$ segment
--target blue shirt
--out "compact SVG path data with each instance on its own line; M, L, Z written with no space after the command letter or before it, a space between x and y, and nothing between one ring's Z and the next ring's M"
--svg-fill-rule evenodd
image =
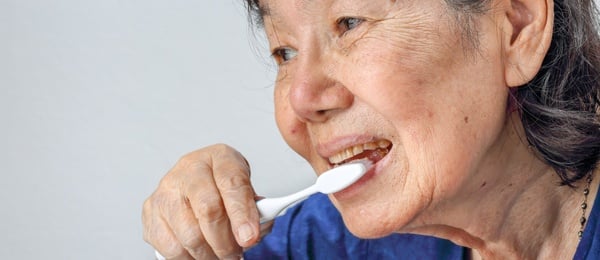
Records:
M468 259L468 250L447 240L426 236L406 234L395 234L379 239L360 239L352 235L345 227L339 214L326 195L319 194L312 196L298 205L288 210L285 215L276 219L271 233L264 237L259 244L245 252L244 259L248 260L255 259L447 259L457 260ZM600 214L598 196L597 196L582 238L576 252L574 259L600 259L600 224L598 218ZM573 239L577 239L575 233Z

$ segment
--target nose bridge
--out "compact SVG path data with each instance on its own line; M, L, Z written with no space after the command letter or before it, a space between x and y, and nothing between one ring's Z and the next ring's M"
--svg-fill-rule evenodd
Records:
M333 112L350 106L352 102L352 94L336 80L335 71L333 68L334 63L331 56L320 50L316 49L305 50L299 57L298 64L294 73L294 78L291 83L289 97L291 106L301 121L310 122L321 122L325 121L331 116Z

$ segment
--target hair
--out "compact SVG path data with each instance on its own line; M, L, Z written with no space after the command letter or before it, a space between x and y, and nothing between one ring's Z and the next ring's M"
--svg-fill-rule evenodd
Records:
M570 186L593 172L600 157L600 122L598 116L600 101L600 29L597 8L593 0L554 0L554 25L551 45L538 73L531 81L518 88L511 97L516 104L528 143L537 151L538 156L554 169L561 180L561 184ZM491 0L444 0L454 14L464 37L477 47L478 37L476 17L488 11ZM263 21L259 0L244 0L248 11L251 24L262 25Z

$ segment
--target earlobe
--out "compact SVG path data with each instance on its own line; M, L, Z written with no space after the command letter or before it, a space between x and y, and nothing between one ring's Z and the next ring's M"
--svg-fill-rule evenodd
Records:
M508 9L505 16L509 28L505 28L506 38L503 43L505 52L505 77L506 82L509 87L518 87L524 85L534 78L540 69L543 61L548 51L552 38L554 18L553 0L511 0L511 5Z

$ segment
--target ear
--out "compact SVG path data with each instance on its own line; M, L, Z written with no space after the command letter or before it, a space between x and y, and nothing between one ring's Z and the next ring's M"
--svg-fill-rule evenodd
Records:
M512 3L508 8L505 16L507 24L504 29L506 34L503 42L505 53L505 79L509 87L516 87L524 85L534 78L540 69L543 61L548 51L552 38L554 19L554 0L508 0Z

